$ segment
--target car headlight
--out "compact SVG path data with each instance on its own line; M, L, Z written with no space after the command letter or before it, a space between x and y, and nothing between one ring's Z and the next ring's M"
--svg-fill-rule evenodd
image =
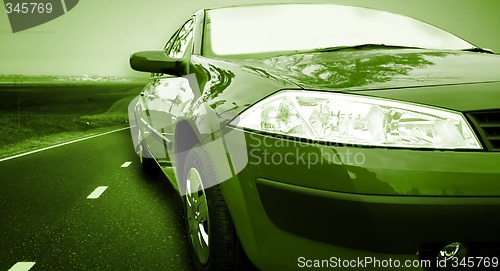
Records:
M377 98L365 97L355 95L314 91L282 91L264 99L243 112L240 117L232 121L231 125L242 128L269 133L343 144L391 147L423 148L442 149L482 149L481 144L461 113L433 107Z

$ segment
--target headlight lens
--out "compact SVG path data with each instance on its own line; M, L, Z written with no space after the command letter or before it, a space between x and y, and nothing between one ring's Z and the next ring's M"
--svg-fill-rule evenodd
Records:
M447 149L482 149L480 143L461 113L426 106L375 98L364 97L356 95L310 91L282 91L259 102L241 114L239 118L230 122L233 126L270 133L344 144L366 145L373 146L424 148Z

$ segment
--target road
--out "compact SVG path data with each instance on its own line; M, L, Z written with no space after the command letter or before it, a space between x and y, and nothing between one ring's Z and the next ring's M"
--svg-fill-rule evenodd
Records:
M129 131L125 130L1 162L0 164L0 270L8 270L20 262L30 262L35 263L30 270L192 270L187 248L186 233L183 218L182 203L161 172L146 174L141 171L138 159L134 153ZM87 199L89 195L100 186L107 186L103 193L95 199Z

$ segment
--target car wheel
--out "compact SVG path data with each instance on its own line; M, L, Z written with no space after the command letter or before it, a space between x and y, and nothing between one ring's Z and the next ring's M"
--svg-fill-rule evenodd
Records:
M153 158L149 158L150 156L147 150L147 147L144 140L143 139L142 131L140 129L138 132L138 148L137 152L139 156L141 167L143 171L148 172L149 172L155 169L156 164Z
M191 150L188 155L184 169L184 180L186 196L184 197L185 207L185 216L187 227L188 242L191 252L193 262L197 271L249 270L251 266L242 249L238 240L230 214L226 204L220 187L217 185L205 188L204 184L214 184L216 179L215 172L208 157L205 150L200 147Z

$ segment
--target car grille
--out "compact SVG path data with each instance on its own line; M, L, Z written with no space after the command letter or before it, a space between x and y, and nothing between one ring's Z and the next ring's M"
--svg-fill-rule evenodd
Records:
M481 138L488 150L493 151L500 151L500 109L495 111L484 111L467 113L467 115L475 127Z

